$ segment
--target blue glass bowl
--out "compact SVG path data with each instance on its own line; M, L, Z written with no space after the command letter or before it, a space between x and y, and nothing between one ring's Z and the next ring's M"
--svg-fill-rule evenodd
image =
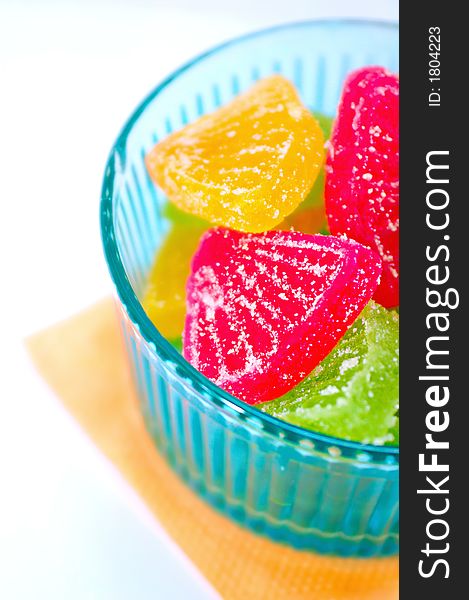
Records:
M101 226L105 254L116 290L116 302L143 417L157 448L191 487L216 508L253 531L298 548L346 556L373 556L397 553L399 510L398 498L399 448L366 446L307 431L264 414L221 390L187 363L148 319L139 300L150 264L170 225L161 214L166 199L148 178L143 158L159 139L226 102L259 78L278 71L293 81L309 108L334 116L345 75L361 65L379 64L398 71L398 31L395 25L365 21L311 21L274 28L228 42L194 59L167 78L142 102L125 125L111 151L105 172L101 205Z

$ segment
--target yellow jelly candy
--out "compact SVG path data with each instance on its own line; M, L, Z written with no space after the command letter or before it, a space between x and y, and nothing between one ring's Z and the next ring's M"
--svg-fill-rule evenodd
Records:
M181 336L184 326L186 307L186 294L185 289L186 281L190 273L190 262L198 244L203 231L209 227L202 222L188 225L184 224L174 223L169 233L155 257L153 265L149 274L143 297L142 304L147 314L163 336L170 340L175 340Z
M158 143L146 157L146 165L151 176L175 205L212 223L246 232L261 232L272 228L279 223L303 201L314 184L324 160L324 136L318 121L301 102L293 85L280 75L273 75L256 83L247 91L213 113L204 116Z

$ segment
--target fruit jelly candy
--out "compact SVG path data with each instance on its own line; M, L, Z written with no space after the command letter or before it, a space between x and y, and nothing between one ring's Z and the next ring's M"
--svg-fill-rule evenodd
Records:
M185 292L186 281L190 273L190 263L193 255L198 246L199 239L208 226L202 223L190 224L191 225L175 223L155 256L154 262L150 271L142 300L142 304L148 316L163 336L171 340L177 340L181 335L183 330L186 311Z
M376 250L383 260L383 272L381 281L374 296L375 300L388 308L399 305L399 78L380 67L366 67L352 73L346 80L329 144L326 166L326 209L330 232L334 234L344 234L353 239Z
M272 228L279 223L302 202L312 187L324 160L324 137L317 120L301 102L293 85L280 75L273 75L260 81L226 105L188 125L159 142L146 156L146 165L151 176L175 205L212 223L242 231L261 232Z
M396 312L388 310L371 301L332 351L326 357L305 379L282 397L259 406L264 412L304 428L349 440L380 445L391 442L396 443L394 433L399 419L395 415L398 406L399 390L399 318Z
M319 174L312 188L304 201L276 227L276 229L287 230L292 229L305 233L328 233L327 228L327 221L324 203L324 165L320 170ZM180 224L197 226L204 223L208 229L209 223L189 213L183 212L170 202L167 202L163 209L163 216L173 223ZM332 118L315 112L314 115L321 127L325 139L329 138L333 122Z
M381 261L376 253L354 241L330 236L301 234L297 232L273 231L262 234L246 234L222 228L214 228L204 234L192 262L192 271L187 284L187 313L183 337L183 354L193 366L226 391L251 404L273 399L285 393L305 377L331 350L370 299L377 285L381 271Z

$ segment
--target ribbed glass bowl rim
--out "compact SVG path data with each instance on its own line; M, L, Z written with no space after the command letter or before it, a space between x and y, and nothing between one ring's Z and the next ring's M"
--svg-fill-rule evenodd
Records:
M161 359L173 363L181 369L187 379L205 392L205 397L209 397L214 406L219 406L230 411L234 418L239 418L239 425L258 429L260 434L266 430L271 435L301 444L304 452L304 442L317 443L330 447L369 455L372 462L386 463L388 458L393 463L397 463L399 458L399 446L379 446L354 442L308 430L273 417L239 400L220 388L190 365L176 349L165 339L147 316L126 274L117 245L113 219L113 190L116 171L115 158L119 151L125 152L126 140L134 124L148 105L152 101L174 80L193 66L227 47L241 44L245 41L280 31L308 26L314 27L345 26L367 26L397 29L399 25L395 22L363 19L313 19L289 23L266 28L231 39L200 54L177 69L152 90L134 111L121 130L110 152L106 167L102 186L100 210L101 234L106 261L120 300L128 316L143 338L155 351Z

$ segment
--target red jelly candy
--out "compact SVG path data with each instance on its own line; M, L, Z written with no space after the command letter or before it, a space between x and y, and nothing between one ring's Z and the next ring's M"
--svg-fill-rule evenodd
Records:
M381 261L376 253L354 241L332 236L311 235L290 231L272 231L262 234L249 234L216 227L203 234L192 263L192 271L187 284L187 312L184 334L184 356L192 365L226 391L251 404L271 400L284 394L305 377L333 348L370 299L377 285L381 271Z
M326 167L326 185L325 189L326 207L329 227L332 234L343 234L378 251L383 263L383 272L380 284L375 292L374 300L388 308L399 305L399 78L380 67L366 67L351 74L346 81L330 141Z

